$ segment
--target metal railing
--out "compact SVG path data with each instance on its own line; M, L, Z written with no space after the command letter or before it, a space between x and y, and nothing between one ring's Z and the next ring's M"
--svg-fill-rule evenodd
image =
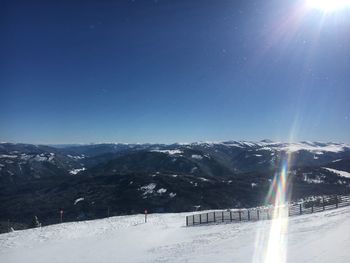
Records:
M279 207L277 208L272 206L268 207L260 207L248 209L244 209L231 211L230 210L216 211L209 212L190 215L186 217L186 226L191 226L204 224L217 223L239 222L248 221L266 220L273 219L276 209L283 208L288 212L288 216L292 216L313 213L342 207L350 205L350 195L333 195L329 196L324 196L315 198L312 200L289 204L283 207Z

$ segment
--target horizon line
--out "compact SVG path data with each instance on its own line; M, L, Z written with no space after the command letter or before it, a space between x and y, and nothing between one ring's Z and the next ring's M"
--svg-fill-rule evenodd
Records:
M47 146L60 146L69 145L73 146L73 145L77 146L100 145L104 144L125 145L150 145L154 144L165 145L180 145L203 144L216 144L233 142L240 143L246 143L244 142L253 143L264 142L268 144L271 143L277 144L281 144L288 143L288 144L295 143L310 143L315 144L313 143L338 144L350 144L345 142L325 141L318 141L320 140L313 141L309 140L289 141L285 141L266 139L260 140L216 140L218 141L203 140L188 142L172 142L168 143L158 142L119 142L113 141L81 143L36 143L22 142L4 141L0 141L0 144L24 144L40 146L40 145Z

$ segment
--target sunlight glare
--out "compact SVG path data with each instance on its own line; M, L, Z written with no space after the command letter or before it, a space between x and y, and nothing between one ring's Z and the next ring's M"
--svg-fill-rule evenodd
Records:
M287 162L285 162L279 175L278 174L277 184L275 190L275 195L273 215L272 214L273 219L271 225L267 244L265 258L264 263L286 263L287 245L286 233L288 225L288 206L286 205L288 202L288 181L287 183L288 169Z
M273 207L271 216L271 220L268 232L265 232L264 228L257 232L255 244L256 249L255 250L252 263L287 263L287 243L288 239L286 234L288 229L288 203L290 196L290 187L288 177L288 169L291 159L290 153L282 159L281 170L275 174L275 175L266 198L266 203L272 203Z
M322 10L324 12L332 12L344 9L350 7L350 0L307 0L307 6L310 8Z

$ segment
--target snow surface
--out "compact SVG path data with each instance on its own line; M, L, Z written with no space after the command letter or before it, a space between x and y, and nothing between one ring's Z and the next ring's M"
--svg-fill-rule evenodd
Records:
M78 160L86 158L85 157L85 155L83 154L80 156L73 156L68 154L67 156L70 158Z
M69 173L73 175L75 175L81 172L81 171L85 171L86 169L84 166L83 168L79 168L70 170Z
M172 198L176 197L177 194L172 192L170 194L169 192L169 197Z
M303 181L304 181L310 184L319 184L324 183L324 176L316 175L312 175L312 173L303 173Z
M143 191L143 195L146 196L144 195L152 194L157 185L154 183L150 183L150 184L140 187L139 190Z
M48 158L44 156L42 155L44 154L40 154L39 156L39 154L35 156L34 159L35 161L42 162L47 161Z
M197 178L204 182L208 182L209 180L203 177L199 177Z
M124 262L195 262L206 263L219 262L242 263L251 262L256 263L264 261L261 253L267 245L271 226L277 222L275 220L190 227L185 227L185 217L187 213L177 214L149 214L147 223L144 223L144 215L123 216L91 221L67 223L40 228L14 232L0 235L0 256L1 262L12 263L32 262L41 263L90 263L101 262L105 263ZM348 263L350 255L350 207L346 207L329 211L289 218L288 226L283 235L287 240L287 262L310 263L310 262L325 263L333 262L340 263Z
M335 153L344 151L347 147L348 146L344 144L332 143L323 144L308 142L302 142L298 143L289 143L278 145L274 145L269 147L290 152L295 152L303 150L309 151L319 155L323 154L325 152L333 152Z
M85 198L81 197L82 198L78 198L74 201L74 205L75 205L80 202L85 200Z
M176 149L174 150L152 150L152 152L156 152L165 153L171 155L181 154L184 153L180 150Z
M203 156L197 154L193 154L192 156L191 154L191 158L199 160L202 160L203 158Z
M161 188L157 190L157 193L162 194L167 192L167 189L163 188Z
M303 150L312 152L316 154L321 155L325 152L332 152L336 153L341 152L350 148L350 146L346 144L336 143L326 143L303 141L305 142L294 142L286 143L282 142L264 141L257 142L249 141L230 141L226 142L200 142L189 144L192 145L203 145L201 146L210 145L222 145L232 147L237 147L241 148L246 147L261 147L260 150L271 151L277 150L281 150L289 152L297 152Z
M343 159L337 159L335 160L331 161L333 162L338 162L342 160Z
M17 155L10 155L2 154L1 153L0 158L17 158Z
M327 168L325 167L323 168L331 172L335 173L340 176L343 177L350 178L350 173L345 171L338 170L330 168Z

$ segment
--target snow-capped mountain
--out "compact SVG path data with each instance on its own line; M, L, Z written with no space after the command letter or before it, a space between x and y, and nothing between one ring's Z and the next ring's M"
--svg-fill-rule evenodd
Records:
M259 142L234 141L218 142L204 142L185 144L102 144L71 146L55 148L51 146L3 143L0 144L0 175L1 181L10 181L39 178L49 176L57 176L70 174L74 175L98 164L100 168L110 160L124 167L115 167L116 172L150 171L155 172L165 170L171 172L179 172L214 176L219 175L230 175L240 173L273 169L278 161L288 153L292 154L293 166L317 166L331 164L333 168L337 164L335 161L344 163L346 159L350 158L350 146L338 143L303 142L299 143L281 143L264 140ZM167 160L159 163L159 158Z
M41 145L22 144L2 143L0 145L0 182L4 183L44 178L44 177L59 176L64 176L77 169L82 169L83 167L78 160L84 157L76 156L71 156L61 152L57 149L52 147Z
M125 214L141 212L146 208L160 212L174 212L204 209L249 206L255 206L263 201L276 173L281 169L281 165L285 159L289 160L289 179L292 186L292 197L297 198L314 194L328 194L350 192L350 145L338 143L303 142L297 143L283 143L264 140L259 142L237 141L185 143L179 144L106 144L78 145L59 147L23 144L0 143L0 201L2 205L1 222L9 219L19 222L28 223L34 213L40 216L45 223L57 222L57 211L63 206L67 220L75 220L79 218L93 218L106 216L107 210L115 214ZM80 197L83 201L75 203Z

